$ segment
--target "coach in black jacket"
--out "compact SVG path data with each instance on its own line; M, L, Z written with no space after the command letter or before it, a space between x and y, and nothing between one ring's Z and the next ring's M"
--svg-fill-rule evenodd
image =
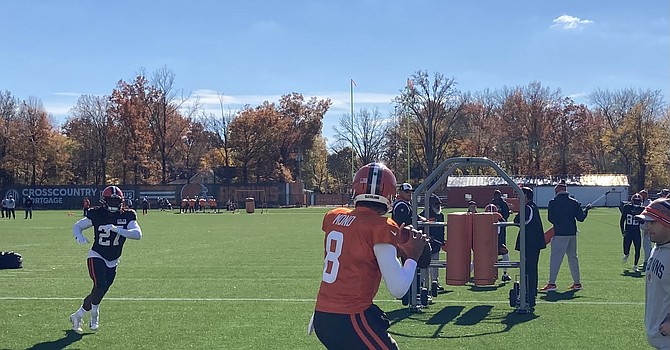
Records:
M540 251L546 247L544 239L544 231L538 208L533 199L534 195L533 190L527 187L521 187L526 199L525 214L525 268L527 279L527 295L529 306L534 309L537 291L538 281L538 266ZM520 252L520 235L517 237L515 249ZM514 223L520 223L520 213L514 219Z
M583 209L577 200L569 196L566 183L562 181L555 186L555 198L549 201L548 208L548 219L554 226L555 234L551 241L550 270L548 285L541 289L543 291L556 291L557 287L555 282L564 256L567 254L570 269L573 280L573 284L568 288L574 291L582 289L577 253L577 228L576 221L582 222L586 219L590 205Z

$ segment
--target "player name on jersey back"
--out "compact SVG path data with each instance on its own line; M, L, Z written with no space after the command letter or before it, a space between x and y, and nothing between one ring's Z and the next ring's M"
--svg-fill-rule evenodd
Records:
M334 219L332 223L335 225L349 227L357 217L355 215L339 214L334 218Z

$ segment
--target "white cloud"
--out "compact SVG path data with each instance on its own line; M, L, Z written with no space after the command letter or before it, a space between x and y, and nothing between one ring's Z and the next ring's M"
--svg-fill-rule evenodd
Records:
M391 106L392 101L397 95L377 93L354 93L354 107L357 111L364 107L369 109L374 108L374 105L379 105L380 112L385 112L384 106ZM349 112L351 107L351 98L350 93L335 93L331 94L326 94L316 97L321 99L326 98L330 98L332 102L331 109L338 110L343 110Z
M201 89L193 92L191 99L197 98L201 104L207 105L212 104L219 106L220 102L219 97L221 97L224 105L239 105L243 106L248 104L253 106L262 104L265 101L274 102L278 101L281 95L237 95L235 96L222 94L214 90L205 89Z
M566 96L574 100L581 99L586 97L590 94L583 92L576 92L578 93L573 93Z
M582 19L578 17L567 15L562 15L552 20L554 24L553 23L552 27L556 27L567 30L577 29L581 29L586 25L594 23L594 21L586 19Z
M52 95L68 97L79 97L84 94L83 93L75 92L54 92L56 93L52 93Z
M278 102L282 95L237 95L233 96L227 95L221 95L223 100L224 108L239 107L246 105L257 106L265 101L272 102ZM380 112L385 112L384 106L390 106L395 95L378 93L354 93L354 106L356 110L362 108L369 108L369 105L379 105ZM330 110L336 110L349 111L351 103L349 92L336 92L332 93L303 94L307 100L312 97L319 99L329 99L333 102ZM220 111L219 94L213 90L202 89L194 92L192 97L192 101L198 100L206 110L215 110Z

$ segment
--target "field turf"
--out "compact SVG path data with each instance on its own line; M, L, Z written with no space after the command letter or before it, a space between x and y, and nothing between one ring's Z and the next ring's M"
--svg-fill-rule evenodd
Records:
M0 251L15 250L24 256L24 269L0 270L0 349L322 349L315 335L307 336L306 331L321 277L323 234L320 229L325 208L301 208L297 209L273 209L266 213L178 214L153 210L146 216L138 215L145 236L139 241L127 240L114 284L100 306L100 330L94 334L85 327L83 335L72 332L68 316L78 308L91 287L85 263L88 246L77 246L71 232L72 224L81 217L80 211L69 217L66 211L35 211L33 220L23 220L23 212L17 212L17 220L0 220ZM470 286L449 286L424 313L411 314L381 286L376 302L390 317L392 324L390 331L403 349L647 349L644 327L644 275L632 272L632 254L627 266L621 263L621 235L618 228L619 214L617 208L595 208L579 227L578 251L584 289L575 293L566 291L572 281L567 262L563 261L558 280L558 292L540 295L534 315L517 315L508 304L509 283L486 288ZM539 286L546 284L550 248L541 252ZM518 229L509 228L507 242L514 242ZM90 239L93 231L89 229L85 232ZM545 228L549 226L543 210ZM513 251L511 260L519 260Z

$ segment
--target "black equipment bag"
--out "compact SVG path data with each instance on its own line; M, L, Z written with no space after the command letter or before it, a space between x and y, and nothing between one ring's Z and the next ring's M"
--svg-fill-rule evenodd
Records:
M22 263L23 259L21 255L12 251L7 252L0 252L0 269L14 269L23 268Z

